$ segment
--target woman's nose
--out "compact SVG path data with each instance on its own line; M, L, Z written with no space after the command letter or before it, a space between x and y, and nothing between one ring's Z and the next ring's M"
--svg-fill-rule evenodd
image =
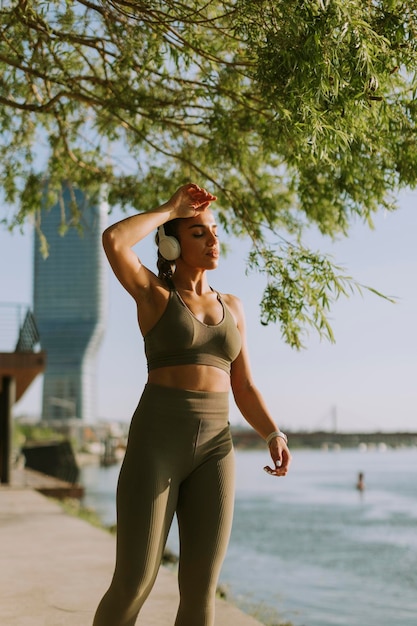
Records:
M217 241L217 238L215 234L211 232L209 232L208 237L208 245L214 246Z

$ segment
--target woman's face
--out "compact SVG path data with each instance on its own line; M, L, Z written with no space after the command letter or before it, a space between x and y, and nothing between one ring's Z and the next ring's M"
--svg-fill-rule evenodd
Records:
M192 218L181 219L178 224L177 230L177 234L181 247L181 259L187 264L198 269L216 269L219 259L219 243L217 233L217 226L212 212L207 209L198 215Z

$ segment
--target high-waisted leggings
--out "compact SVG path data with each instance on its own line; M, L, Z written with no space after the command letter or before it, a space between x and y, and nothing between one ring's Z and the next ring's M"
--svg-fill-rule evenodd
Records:
M93 626L133 626L141 608L152 588L160 565L169 530L176 512L180 538L179 580L180 600L175 626L213 626L216 586L229 539L232 521L234 496L234 457L228 419L228 393L191 391L147 384L132 419L126 453L120 473L117 491L117 546L115 572L110 587L98 607Z

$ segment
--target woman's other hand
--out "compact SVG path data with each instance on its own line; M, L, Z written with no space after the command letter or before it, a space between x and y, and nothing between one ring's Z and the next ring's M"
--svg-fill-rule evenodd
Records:
M287 445L282 437L277 437L272 439L269 445L270 454L274 465L273 469L267 465L264 469L268 474L275 476L285 476L288 472L291 459L291 455Z

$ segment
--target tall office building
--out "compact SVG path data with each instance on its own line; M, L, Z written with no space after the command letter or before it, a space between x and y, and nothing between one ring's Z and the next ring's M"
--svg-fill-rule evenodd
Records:
M35 233L34 268L34 312L39 331L42 348L47 352L47 367L44 375L42 417L45 421L75 417L90 422L96 419L96 355L104 332L105 292L105 262L101 242L101 235L106 223L107 205L103 198L92 204L80 190L75 191L78 206L82 207L81 229L70 228L63 237L59 233L63 209L70 218L71 197L68 189L64 194L63 205L56 204L51 210L43 212L41 227L49 246L49 257L43 258L39 249L39 238Z

